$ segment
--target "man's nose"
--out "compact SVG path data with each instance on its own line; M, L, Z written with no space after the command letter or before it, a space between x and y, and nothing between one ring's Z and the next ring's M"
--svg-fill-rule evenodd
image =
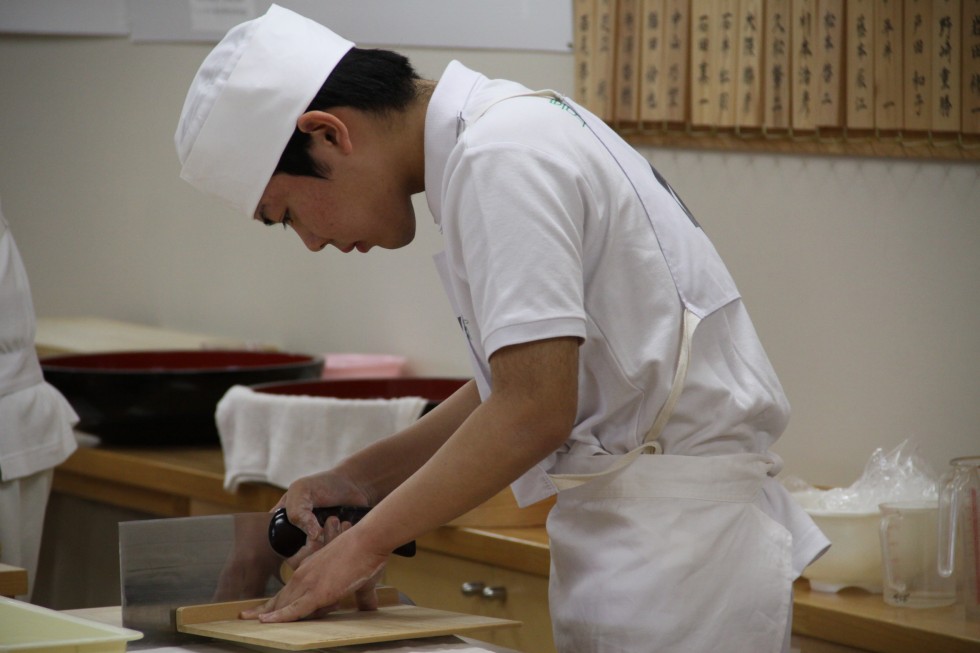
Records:
M296 230L297 234L308 249L314 252L320 251L325 248L328 243L328 241L317 236L304 229L305 230Z

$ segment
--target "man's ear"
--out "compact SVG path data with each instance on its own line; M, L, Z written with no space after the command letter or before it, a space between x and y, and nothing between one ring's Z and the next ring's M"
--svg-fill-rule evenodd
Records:
M321 111L308 111L300 116L297 121L297 126L299 130L310 135L314 143L314 147L318 144L329 144L338 148L342 153L347 154L353 149L347 125L333 113Z

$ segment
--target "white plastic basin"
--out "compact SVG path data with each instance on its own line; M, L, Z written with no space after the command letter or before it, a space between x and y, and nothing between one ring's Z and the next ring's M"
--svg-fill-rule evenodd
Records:
M831 548L820 558L804 570L803 576L809 580L812 589L825 592L835 592L846 587L857 587L876 593L882 592L882 565L879 532L880 515L877 511L872 513L854 512L824 512L806 510L832 543Z

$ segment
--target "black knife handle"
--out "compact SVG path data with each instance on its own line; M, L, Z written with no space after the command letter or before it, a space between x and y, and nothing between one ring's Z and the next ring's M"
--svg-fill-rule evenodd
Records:
M284 557L291 557L306 543L306 535L304 531L290 522L287 516L285 508L281 508L273 514L269 527L269 540L272 547L277 553ZM355 506L334 506L314 508L313 513L322 527L329 516L335 516L342 522L349 522L354 525L369 512L370 508ZM393 553L406 557L414 557L416 550L416 542L412 541L395 549Z

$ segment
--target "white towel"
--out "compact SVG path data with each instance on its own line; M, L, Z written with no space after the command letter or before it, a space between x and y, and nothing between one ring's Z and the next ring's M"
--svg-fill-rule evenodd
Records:
M216 418L225 464L225 490L235 491L242 482L266 482L286 489L295 479L329 469L346 457L369 444L403 429L418 419L428 401L418 397L390 399L347 399L262 393L243 386L233 386L223 397L216 408Z

